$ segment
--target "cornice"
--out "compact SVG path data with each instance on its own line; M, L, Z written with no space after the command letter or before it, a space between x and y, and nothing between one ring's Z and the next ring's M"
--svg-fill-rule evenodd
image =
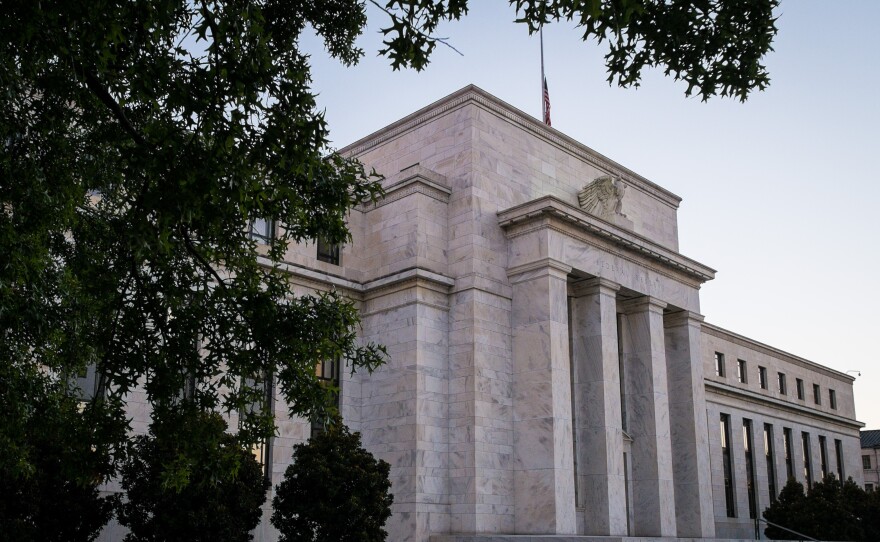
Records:
M706 379L704 383L707 391L723 396L762 405L775 410L779 410L797 414L826 422L858 429L863 428L865 424L856 420L815 410L802 406L759 394L753 391L739 388ZM707 401L711 400L707 395Z
M678 208L681 201L680 197L590 148L492 95L474 85L469 85L347 146L338 151L345 156L359 156L388 141L411 131L423 124L470 104L490 112L529 133L557 147L608 174L622 178L629 185L648 194L674 208Z
M447 295L455 283L454 279L429 271L419 268L412 268L391 275L367 282L362 286L365 300L373 299L382 295L414 286L420 286Z
M384 196L376 201L362 204L357 207L361 212L368 212L413 194L420 194L444 203L448 204L451 193L444 176L422 167L415 165L401 171L402 179L394 181L386 187Z
M714 278L715 270L663 247L639 235L625 230L584 212L553 196L548 195L502 211L498 213L499 224L511 238L538 229L552 227L552 221L557 221L571 225L577 230L608 242L627 251L638 254L667 268L673 269L702 283ZM513 231L513 227L528 224L534 226L520 231Z
M760 352L771 357L783 360L811 371L816 371L851 385L856 378L846 373L837 371L820 364L795 355L709 323L703 322L702 331L708 334L734 343L740 346Z

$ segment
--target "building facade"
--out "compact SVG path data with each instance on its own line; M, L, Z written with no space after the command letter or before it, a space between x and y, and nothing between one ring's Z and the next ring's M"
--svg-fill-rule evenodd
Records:
M350 212L351 244L338 248L317 243L290 247L284 265L299 293L338 290L360 303L363 339L387 345L390 361L371 375L337 371L341 389L340 409L348 426L362 433L365 447L391 464L393 514L387 525L390 542L459 542L508 540L502 535L545 535L695 538L751 538L755 516L765 509L790 476L808 482L830 472L862 482L858 423L855 418L852 377L706 323L700 312L699 289L716 271L679 253L677 215L681 198L471 85L341 150L384 175L385 198ZM306 420L288 419L281 400L275 401L280 435L271 444L273 484L279 483L291 458L292 446L309 438L312 429ZM256 540L277 539L269 522L271 492Z

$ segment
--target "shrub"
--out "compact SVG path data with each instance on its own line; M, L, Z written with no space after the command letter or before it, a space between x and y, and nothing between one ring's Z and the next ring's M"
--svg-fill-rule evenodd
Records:
M272 524L281 532L280 542L380 542L386 539L387 533L383 527L391 512L393 497L389 492L391 485L388 477L390 468L387 462L376 459L362 447L359 433L351 434L338 418L326 432L314 436L308 443L295 446L292 465L287 469L284 479L277 488L273 503Z

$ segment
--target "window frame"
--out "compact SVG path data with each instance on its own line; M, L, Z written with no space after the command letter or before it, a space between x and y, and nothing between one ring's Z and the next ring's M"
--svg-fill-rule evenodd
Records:
M742 359L737 359L737 376L739 383L748 384L747 362Z
M796 387L797 399L803 401L805 400L805 394L804 381L800 378L796 378Z
M759 385L761 389L768 390L767 368L759 365Z
M819 384L813 384L813 388L814 402L815 405L820 406L822 405L821 398L821 389Z
M716 351L714 356L715 364L715 375L720 378L726 378L725 355L722 353Z
M330 243L320 236L316 240L316 260L333 265L340 266L341 264L341 244L337 243Z
M249 220L248 227L248 237L260 244L270 244L275 238L275 220L260 217L256 217ZM264 225L262 230L255 229L260 222Z
M777 372L777 389L780 395L787 395L787 381L786 374L781 372Z

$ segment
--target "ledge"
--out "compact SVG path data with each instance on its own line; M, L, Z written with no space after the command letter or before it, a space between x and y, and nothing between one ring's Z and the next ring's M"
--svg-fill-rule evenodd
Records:
M755 392L708 380L704 380L706 389L719 395L761 404L773 409L785 411L827 422L858 429L865 427L863 422L815 410L763 395ZM707 395L707 403L712 401Z

